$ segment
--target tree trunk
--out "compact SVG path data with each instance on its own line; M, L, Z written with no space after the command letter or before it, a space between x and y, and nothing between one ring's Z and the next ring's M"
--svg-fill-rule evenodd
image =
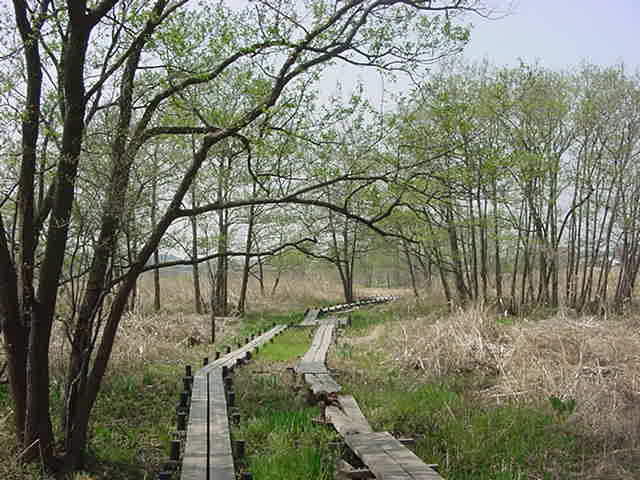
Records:
M192 271L194 291L194 303L196 314L203 314L202 298L201 294L199 268L198 263L194 263L192 267ZM198 259L198 239L197 218L195 215L190 217L192 240L192 246L191 257L194 262ZM194 182L191 189L191 200L193 208L197 208L196 195L196 187Z
M405 240L403 243L403 248L409 271L410 275L410 279L415 298L419 298L419 294L417 286L415 271L413 263L407 242Z
M242 274L242 279L238 303L238 311L240 315L244 314L246 305L246 300L248 285L251 258L250 255L253 243L253 232L255 217L255 205L251 205L249 209L248 219L247 236L245 246L245 250L246 254Z
M154 156L154 174L152 180L152 192L151 215L152 230L155 226L157 221L157 206L158 200L157 191L158 175L157 160ZM161 291L160 278L160 273L159 268L154 268L153 273L154 297L154 311L158 313L161 309L161 299L160 295ZM160 264L159 249L155 248L153 255L154 263L156 265Z
M453 214L450 209L447 212L447 229L453 265L453 270L456 288L461 301L464 302L469 299L469 290L465 284L462 262L459 249L458 237L455 225L453 223Z

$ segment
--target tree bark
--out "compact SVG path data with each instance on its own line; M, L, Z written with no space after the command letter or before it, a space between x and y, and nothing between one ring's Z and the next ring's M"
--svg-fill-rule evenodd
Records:
M238 311L241 315L245 313L246 301L248 286L249 274L251 263L251 259L250 254L252 250L253 242L253 230L254 226L256 209L255 205L251 205L249 208L247 234L245 245L245 250L247 254L243 266L242 279L238 303Z
M199 268L198 263L194 263L192 267L192 271L194 291L194 303L196 314L203 314L202 298L201 293ZM198 238L197 217L194 215L190 217L192 240L192 247L191 256L194 261L198 258ZM194 183L191 189L191 201L194 209L197 207L196 200L196 188Z

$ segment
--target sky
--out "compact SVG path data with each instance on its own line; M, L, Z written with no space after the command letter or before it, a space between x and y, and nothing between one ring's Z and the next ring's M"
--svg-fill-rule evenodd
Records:
M640 70L640 0L518 0L513 3L511 14L495 20L486 20L476 17L471 19L474 26L471 32L471 40L464 54L466 58L476 60L486 59L497 65L518 65L520 57L528 64L537 61L544 66L556 69L572 68L583 61L601 65L610 65L622 62L633 71ZM492 2L504 6L507 2Z
M624 63L629 72L640 71L640 0L480 0L500 11L509 13L497 15L490 20L471 14L466 20L472 24L470 41L462 54L468 61L481 61L485 59L497 66L518 66L521 60L530 64L536 62L545 67L559 70L577 67L584 61L604 66ZM333 71L324 72L320 98L326 97L335 91L336 82L340 81L343 87L343 94L348 93L359 78L366 86L366 94L374 105L393 104L393 100L382 92L402 93L413 86L409 79L400 77L395 85L383 82L379 74L371 70L340 67Z

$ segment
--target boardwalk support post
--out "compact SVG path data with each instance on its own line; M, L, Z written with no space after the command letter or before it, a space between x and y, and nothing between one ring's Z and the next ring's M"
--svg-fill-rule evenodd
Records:
M246 444L244 440L235 440L234 443L234 453L236 460L241 461L239 460L245 459L244 458L246 454Z
M177 470L180 459L180 441L175 439L171 441L170 448L170 459L169 463L167 467L172 470Z

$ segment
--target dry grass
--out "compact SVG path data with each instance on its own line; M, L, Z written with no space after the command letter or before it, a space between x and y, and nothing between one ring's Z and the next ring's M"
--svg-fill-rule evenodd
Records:
M597 453L586 462L592 470L589 478L631 478L623 465L637 463L640 453L640 318L604 319L590 317L570 318L562 314L540 321L524 321L506 325L480 308L444 316L432 315L390 325L386 335L377 335L391 351L392 362L405 368L422 369L426 374L436 377L468 375L487 379L474 393L486 402L498 403L513 402L548 405L552 396L568 403L575 399L575 409L567 421Z
M265 283L265 295L261 294L258 283L254 278L250 278L246 302L248 311L268 311L287 312L293 309L306 308L310 305L321 303L339 302L342 296L341 284L335 272L320 269L314 270L310 271L292 271L283 273L275 293L271 295L274 280L271 273ZM193 283L191 274L186 272L161 275L161 295L163 311L174 312L186 309L194 310ZM153 287L151 275L144 275L138 284L139 292L138 309L143 312L151 312L153 308ZM229 276L229 296L228 301L230 306L233 310L238 303L241 280L240 272L231 272ZM203 275L201 281L203 300L209 302L209 286L207 278Z

